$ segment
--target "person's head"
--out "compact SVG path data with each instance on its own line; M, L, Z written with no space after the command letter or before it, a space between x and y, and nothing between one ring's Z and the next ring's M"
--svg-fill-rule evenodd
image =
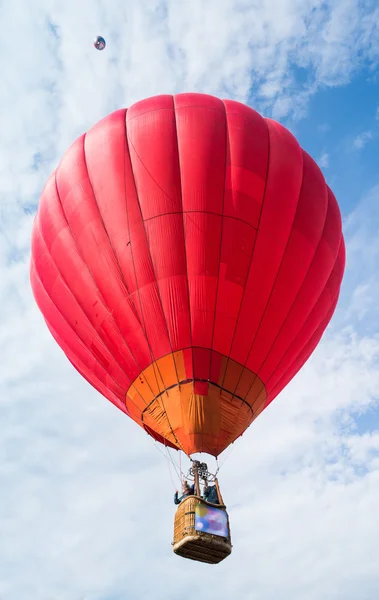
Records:
M188 492L189 490L189 486L187 481L185 480L184 480L182 485L183 493Z

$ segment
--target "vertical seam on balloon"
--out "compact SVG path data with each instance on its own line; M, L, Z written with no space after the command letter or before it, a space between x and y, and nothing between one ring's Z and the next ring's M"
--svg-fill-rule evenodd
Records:
M194 359L193 350L192 321L191 305L190 298L189 283L188 268L187 245L185 218L185 214L183 207L182 180L182 176L179 145L179 140L175 96L173 96L174 119L176 140L176 146L178 163L180 190L180 197L182 217L183 230L184 252L186 272L186 283L188 307L189 331L190 341L191 363L192 372L193 370ZM181 403L182 420L184 424L182 401ZM184 361L184 353L183 355L183 363Z
M60 204L63 215L72 238L74 240L76 249L92 280L96 289L101 297L104 306L112 317L122 340L123 340L126 348L139 371L141 371L141 368L136 359L131 349L127 343L115 318L113 311L109 308L89 266L84 259L77 245L76 239L67 218L63 204L60 197L56 176L57 170L55 173L55 187L58 200ZM83 159L88 181L91 187L93 198L103 227L114 255L127 291L128 289L125 281L112 245L96 200L96 198L90 177L86 158L85 145L86 133L82 137L82 145ZM129 377L123 368L113 356L113 358L129 380ZM107 349L109 351L105 342L103 341L104 345ZM100 339L102 339L101 335L97 332ZM95 327L92 328L96 331Z
M276 274L274 278L273 284L264 308L254 336L251 342L250 347L245 359L244 364L237 383L236 390L246 366L248 360L255 341L263 321L279 276L292 237L294 222L295 224L296 216L298 211L300 198L303 185L304 169L303 151L301 152L302 162L301 185L300 183L296 206L288 236ZM258 374L256 373L251 383L245 398L245 400L257 378ZM322 234L320 238L321 240ZM297 293L295 297L297 297Z
M126 163L126 155L128 155L133 179L134 187L140 211L148 249L154 275L155 273L145 227L143 221L141 208L139 200L137 187L134 174L132 162L129 150L129 141L135 151L134 147L128 136L127 121L125 118L125 158L124 163ZM153 361L152 364L157 383L158 389L160 392L160 388L155 371L155 366L156 366L167 395L167 392L162 374L161 375L157 361L156 361L149 342L145 324L145 333L146 337ZM140 295L140 291L137 278L133 250L133 246L131 243L131 253L137 288L137 292L140 305L141 314L145 323ZM173 430L162 398L162 404L170 430L180 448L183 449ZM126 201L127 217L129 232L129 239L130 237L130 229L128 209L128 203ZM126 170L125 168L124 174L125 196L126 194ZM165 320L170 347L172 353L172 347L169 335L166 321ZM160 297L159 288L156 279L155 280L158 290L159 299ZM165 319L162 303L161 302L161 307L164 319ZM175 357L173 356L174 363L176 369Z
M213 354L214 350L213 348L215 331L215 327L217 315L218 298L221 267L222 249L224 226L224 215L225 193L226 181L228 148L229 138L229 128L225 104L222 100L222 104L224 112L225 140L224 144L225 148L224 165L224 179L223 192L221 216L220 246L219 250L218 271L216 287L215 303L210 350L209 369L208 381L211 378ZM217 440L216 451L216 455L218 455L219 446ZM231 402L233 402L233 395Z
M160 306L169 344L175 367L175 371L178 382L179 382L179 377L172 344L171 341L168 326L164 309L161 295L158 281L156 275L150 246L144 219L143 218L142 212L139 200L138 191L136 183L134 178L134 182L141 218L141 222L143 225L147 247L149 254L150 261L153 273ZM148 173L149 172L146 166L137 152L133 144L129 138L128 138L133 149L136 155L141 163L145 168ZM133 167L132 170L133 173Z
M158 281L156 275L148 236L143 217L140 203L138 193L138 189L134 178L134 184L138 201L139 208L141 217L141 222L143 225L147 247L149 254L150 261L153 273L160 306L169 344L170 346L171 353L173 357L177 379L179 382L179 377L175 359L171 340L168 326L164 309L161 295ZM130 138L128 138L130 146L131 146L141 164L144 166L145 170L149 173L148 169L137 152ZM132 167L133 177L134 177L134 172Z
M150 355L151 363L157 387L160 394L161 390L159 379L160 378L164 386L163 378L156 362L154 354L152 350L147 332L146 324L142 304L135 265L133 248L133 244L130 244L131 255L134 275L136 286L136 291L141 314L143 330ZM126 117L125 119L125 137L124 152L125 150L123 165L124 163L124 191L126 203L125 202L129 240L131 240L130 231L130 227L128 207L128 200L126 192L126 161L128 156L130 168L132 174L135 192L138 200L138 197L132 165L128 146L127 127ZM143 419L143 410L141 413L141 419ZM158 372L157 376L156 368Z
M161 392L160 385L156 371L156 365L158 370L159 376L164 385L163 379L155 360L154 354L151 347L147 331L140 294L134 258L133 245L130 243L131 254L134 276L136 284L136 291L141 313L143 332L147 343L154 375L159 393ZM124 167L124 189L126 213L129 240L131 240L130 231L130 226L128 208L128 200L126 192L126 164L127 156L129 159L131 172L133 177L134 186L135 192L138 198L130 155L128 145L126 116L127 112L125 112L125 130L124 159L123 163ZM141 420L142 418L143 410L141 413ZM151 390L153 395L154 395L153 389ZM125 396L125 404L126 402L126 394ZM146 407L149 405L145 403Z
M251 385L253 385L256 378L263 367L273 347L293 309L306 281L307 281L310 271L315 260L321 243L323 239L325 229L328 219L329 197L327 184L325 184L327 195L327 208L325 216L325 219L321 235L317 245L313 256L303 280L295 296L286 316L283 321L281 326L275 337L272 344L269 349L263 362ZM313 310L317 304L325 288L334 269L338 256L340 241L336 255L335 260L330 270L330 273L327 281L325 285L321 290L308 314L308 316L303 326L304 326ZM251 386L249 387L248 393L250 392ZM246 365L248 359L246 359L245 364ZM341 238L342 236L342 230L341 232ZM279 363L281 362L282 358Z
M224 383L227 369L228 369L230 357L232 350L238 326L242 308L246 290L246 286L248 279L258 237L259 233L259 229L265 201L267 186L268 179L269 175L270 157L270 138L269 129L265 119L262 118L265 124L267 132L267 139L268 143L267 148L267 164L265 182L260 212L258 220L256 234L251 253L249 264L246 272L246 276L244 284L243 294L242 294L238 311L236 320L235 327L230 345L223 377L222 386ZM236 390L238 386L238 381L235 389ZM243 367L241 372L242 374Z
M116 262L121 278L126 290L130 296L127 284L124 275L113 247L112 242L107 229L97 201L90 175L89 173L85 148L85 144L86 134L83 135L83 145L82 147L84 164L88 181L91 187L92 193L99 217L105 233L108 239L108 242ZM114 322L128 350L138 369L141 371L141 367L138 363L121 330L113 313L105 301L104 297L95 279L91 270L82 256L83 263L85 263L93 281L104 303L110 314L112 314ZM62 209L72 236L75 241L76 241L67 219L63 205L61 202ZM136 310L130 307L137 320L141 326L141 324ZM57 183L56 185L57 193L60 201Z
M101 221L103 227L108 239L110 247L112 251L124 285L130 300L132 295L129 292L128 286L125 277L114 248L109 234L104 221L103 217L101 213L100 208L97 202L95 193L94 192L94 188L90 176L87 161L85 149L85 141L87 134L84 134L83 139L83 154L86 171L88 180L91 186L92 191L95 202ZM139 323L139 316L132 300L131 302L131 308L136 317ZM124 110L124 119L126 114L127 110ZM125 339L121 332L120 332L122 337Z
M159 393L160 391L160 386L155 369L155 361L154 357L147 333L140 295L140 291L138 285L132 244L130 242L130 249L132 261L134 276L136 284L136 288L137 296L141 313L142 322L141 325L145 338L147 344L154 375ZM129 158L130 166L134 182L134 175L131 163L129 150L128 150L126 116L127 118L127 110L125 110L124 117L124 121L125 125L124 130L124 149L123 172L124 193L127 224L129 241L131 240L130 233L130 228L128 208L128 200L126 192L126 165L127 155ZM146 377L144 377L153 395L155 395ZM127 394L125 392L125 406L127 400L126 398ZM141 411L141 423L142 419L143 411ZM145 407L148 405L145 400ZM159 374L163 382L161 374ZM135 188L135 181L134 186Z
M187 299L188 309L190 345L189 347L192 353L192 350L193 343L192 336L191 307L190 302L189 286L188 271L188 265L186 231L185 222L184 218L186 214L183 209L182 181L182 177L180 157L179 144L178 130L177 125L177 117L175 101L175 97L173 98L174 116L174 121L176 141L176 152L178 168L179 177L180 199L181 206L182 224L183 230L184 252L186 275L186 279Z
M276 366L272 374L268 379L266 385L267 385L272 378L276 370L280 365L290 351L293 346L300 335L304 327L306 326L313 311L316 308L321 296L325 290L334 272L338 258L340 248L342 241L342 231L341 236L340 242L336 256L336 259L332 267L327 281L325 285L321 291L302 326L296 335ZM299 351L291 364L287 369L285 373L290 369L297 357L304 349L304 348L311 338L310 337ZM324 315L314 331L311 335L312 337L323 322L324 322L326 315ZM337 297L338 299L339 292L339 288L331 303L331 307ZM278 380L281 381L285 374ZM291 309L292 311L293 306L292 304ZM328 314L329 310L325 313Z
M130 379L128 375L125 372L123 368L109 350L105 342L100 334L96 329L87 315L82 305L79 300L72 291L62 274L49 251L46 243L42 235L42 233L39 228L41 237L45 244L47 250L62 280L72 296L82 311L91 327L106 350L112 357L115 362L128 380ZM75 248L83 264L87 270L103 302L104 306L108 311L109 314L112 314L103 298L101 293L86 262L85 261L78 247L71 228L68 222L60 196L57 183L57 171L54 172L54 183L58 202L61 208L62 214L67 226L68 230L75 245ZM141 369L135 360L132 353L125 342L125 344L138 369ZM123 338L121 331L120 333L122 340Z
M35 273L42 287L57 311L58 312L79 341L93 359L104 371L108 376L123 393L123 388L105 368L100 362L96 356L86 344L78 332L74 330L74 329L60 309L56 305L47 290L41 278L36 265L35 266ZM48 247L40 229L38 222L37 224L37 228L40 238L43 243L47 253L50 257L56 269L58 274L69 293L75 301L82 312L86 321L87 321L95 333L94 339L96 339L100 344L104 346L105 350L109 352L101 338L97 333L88 317L85 313L80 303L69 287L49 251ZM122 372L123 370L118 364L116 360L115 361ZM105 381L104 384L106 386Z

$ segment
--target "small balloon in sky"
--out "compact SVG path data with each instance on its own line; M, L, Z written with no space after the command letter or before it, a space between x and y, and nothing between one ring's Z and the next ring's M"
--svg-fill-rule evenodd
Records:
M105 39L101 36L97 36L94 41L94 47L98 50L102 50L105 48L106 44Z

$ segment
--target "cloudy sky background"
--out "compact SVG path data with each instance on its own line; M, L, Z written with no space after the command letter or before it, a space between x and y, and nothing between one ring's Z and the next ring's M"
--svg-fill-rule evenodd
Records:
M372 600L379 596L379 367L379 167L379 8L376 0L123 0L14 0L0 3L1 40L0 153L0 600L173 600L178 598L272 600ZM347 249L347 267L339 307L319 348L304 369L233 448L221 471L221 486L231 517L233 553L225 562L213 567L183 560L171 552L176 476L152 440L80 378L51 338L34 303L29 284L30 232L42 187L69 144L106 114L152 94L200 91L243 101L288 126L303 147L318 161L342 208ZM96 33L104 35L108 44L105 52L96 52L91 44Z

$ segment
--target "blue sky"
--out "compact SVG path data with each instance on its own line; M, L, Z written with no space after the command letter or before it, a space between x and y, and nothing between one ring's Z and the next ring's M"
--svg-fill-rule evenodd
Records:
M0 123L0 444L0 600L91 600L204 598L262 600L373 600L379 593L378 551L379 445L379 170L379 8L375 0L193 0L184 3L177 0L79 0L74 3L61 0L22 0L0 4L2 29ZM215 569L178 558L171 551L176 474L148 437L80 378L51 338L34 303L29 284L30 235L32 222L44 183L71 142L109 112L152 94L197 91L240 100L291 128L302 146L318 161L341 206L347 250L347 265L339 306L318 349L301 372L228 453L220 475L223 495L229 507L234 548L231 557ZM91 41L99 33L108 40L105 52L95 52Z
M361 73L357 73L348 86L328 88L321 90L309 101L308 118L295 125L297 136L302 146L308 149L311 155L323 165L322 157L327 155L327 166L323 170L329 184L338 198L343 214L348 214L357 203L357 199L368 193L377 182L377 161L379 146L379 79L366 69Z

